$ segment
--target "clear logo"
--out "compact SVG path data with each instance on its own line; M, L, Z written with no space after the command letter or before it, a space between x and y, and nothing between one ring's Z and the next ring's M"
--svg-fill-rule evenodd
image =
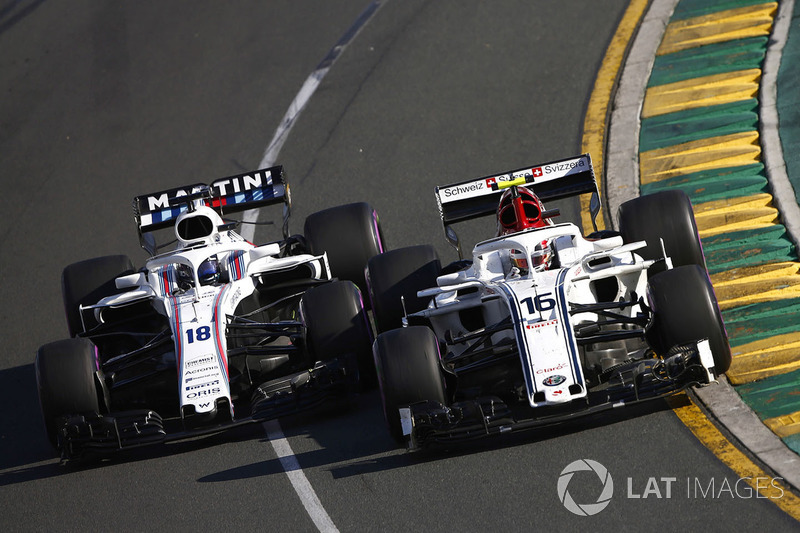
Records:
M559 498L564 507L574 514L581 516L591 516L597 514L607 507L613 494L613 481L611 475L603 465L596 461L589 459L580 459L571 463L564 468L561 473L557 485L557 490ZM602 490L595 503L576 503L568 491L568 486L575 473L580 471L592 471L597 475L603 486Z

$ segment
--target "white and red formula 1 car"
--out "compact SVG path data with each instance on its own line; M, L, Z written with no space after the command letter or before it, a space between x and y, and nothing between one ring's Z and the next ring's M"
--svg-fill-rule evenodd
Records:
M726 333L707 271L691 205L684 193L672 191L637 198L620 206L619 232L603 231L584 237L576 224L552 222L557 212L544 210L542 202L590 192L593 221L601 208L590 156L583 155L436 188L436 195L447 240L462 253L452 224L487 215L497 215L497 236L475 245L470 259L442 268L435 250L430 245L396 249L370 259L367 276L379 335L373 349L387 422L395 439L413 448L536 427L675 393L695 384L709 384L729 368L731 357Z

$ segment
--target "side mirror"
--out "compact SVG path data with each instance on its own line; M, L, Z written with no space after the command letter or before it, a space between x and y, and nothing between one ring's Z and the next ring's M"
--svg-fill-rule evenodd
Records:
M462 251L461 249L460 240L454 229L449 224L444 227L445 232L445 236L448 243L456 249L458 253L460 261L463 258Z
M250 262L269 256L278 256L280 253L280 244L276 243L270 243L254 248L249 251L250 257Z
M115 279L115 285L117 289L122 289L135 287L139 287L146 284L146 277L145 273L140 272L138 273L132 274L119 277Z

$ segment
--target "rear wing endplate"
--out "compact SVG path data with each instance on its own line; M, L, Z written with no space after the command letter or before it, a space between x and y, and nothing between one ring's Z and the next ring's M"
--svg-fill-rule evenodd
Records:
M597 228L596 218L600 210L600 199L590 155L587 153L580 156L541 164L445 186L436 187L435 191L446 238L458 251L461 257L460 245L452 224L496 213L497 206L503 191L511 186L526 187L536 194L542 201L556 200L591 192L590 211L595 232Z

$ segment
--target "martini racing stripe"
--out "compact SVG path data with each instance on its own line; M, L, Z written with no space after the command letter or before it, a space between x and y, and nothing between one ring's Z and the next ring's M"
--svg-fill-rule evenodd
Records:
M220 305L231 285L227 284L216 296L214 304L214 342L216 355L224 374L223 381L226 387L229 385L228 366L227 359L222 342L222 335L225 332L220 330L225 326L225 317L220 315Z
M284 192L284 185L275 185L272 187L268 187L250 190L222 197L214 198L209 202L205 203L211 207L218 207L245 204L283 196Z
M166 265L159 268L157 276L158 282L158 288L162 296L168 297L172 295L177 284L176 279L176 271L174 265Z
M242 259L245 251L239 250L230 253L228 257L228 270L230 278L230 281L236 281L242 279L244 276L244 267Z
M141 216L141 223L143 226L147 226L173 220L179 216L182 212L186 210L186 206L168 208L153 212L148 214L144 212Z
M180 308L177 297L170 296L167 299L172 309L172 315L170 318L172 329L175 335L175 347L176 363L179 370L179 384L182 383L183 373L183 366L182 362L183 356L183 334L181 329Z

